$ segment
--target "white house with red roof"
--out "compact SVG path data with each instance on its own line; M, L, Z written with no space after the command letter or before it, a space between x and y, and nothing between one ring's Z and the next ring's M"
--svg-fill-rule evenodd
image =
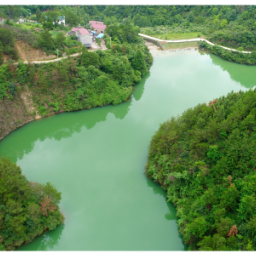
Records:
M92 36L90 32L86 29L82 27L73 27L71 31L67 34L71 35L69 34L75 34L78 38L77 40L81 42L81 43L87 47L91 47L92 41Z
M103 24L103 22L95 21L89 21L89 23L91 27L91 29L95 31L97 35L101 33L105 33L104 32L106 28L106 25Z

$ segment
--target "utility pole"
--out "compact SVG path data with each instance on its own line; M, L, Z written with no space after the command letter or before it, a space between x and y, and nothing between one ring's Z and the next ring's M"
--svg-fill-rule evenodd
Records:
M58 48L57 50L57 59L58 57Z

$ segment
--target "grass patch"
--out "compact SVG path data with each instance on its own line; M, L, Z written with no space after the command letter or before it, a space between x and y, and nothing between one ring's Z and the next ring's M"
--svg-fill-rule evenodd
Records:
M199 38L205 35L201 34L203 33L195 32L189 32L187 33L173 33L165 34L165 32L163 36L163 34L160 35L154 34L150 36L160 39L167 40L175 40L190 39Z
M51 37L56 38L57 34L62 31L55 31L53 30L48 32L53 36Z
M161 44L164 49L164 50L173 49L183 48L194 47L199 47L199 43L197 42L185 42L183 43L169 43Z

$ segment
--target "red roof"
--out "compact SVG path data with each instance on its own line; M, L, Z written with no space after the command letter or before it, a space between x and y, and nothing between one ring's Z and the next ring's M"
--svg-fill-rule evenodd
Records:
M72 31L79 31L81 35L88 34L90 34L88 30L82 27L80 28L72 28L71 32Z
M99 21L89 21L89 24L93 24L98 23L99 24L103 24L103 22Z
M106 26L106 25L94 23L95 24L91 24L91 28L92 27L95 29L105 30Z

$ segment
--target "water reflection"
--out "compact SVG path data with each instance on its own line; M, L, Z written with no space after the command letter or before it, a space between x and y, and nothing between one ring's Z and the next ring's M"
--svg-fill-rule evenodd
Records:
M156 194L160 195L164 197L166 197L166 191L162 189L160 185L147 177L146 176L147 184L150 188L151 186L155 195ZM175 207L174 206L171 202L167 202L167 205L169 209L169 213L168 211L164 216L166 220L177 220ZM188 249L188 245L185 244L182 236L180 232L178 232L178 236L181 240L184 247L184 250L186 250ZM177 221L176 224L178 226ZM178 227L176 228L178 229Z
M67 113L63 113L43 119L43 120L34 121L17 130L11 133L13 137L17 136L17 143L13 145L4 146L5 142L5 138L0 143L6 152L10 152L11 156L6 154L0 150L0 156L3 155L11 158L15 163L18 159L22 159L24 155L29 153L33 150L35 142L38 140L43 141L48 138L53 139L60 141L61 139L71 137L75 133L80 133L82 128L82 127L86 127L88 130L93 128L97 123L106 121L108 114L112 113L115 117L119 119L123 119L129 112L133 96L129 100L117 106L109 105L110 106L99 107L88 110L84 110ZM148 73L135 88L133 92L134 98L138 101L142 96L144 90L144 86L147 79L150 75L149 71ZM26 129L31 136L18 136L22 129ZM65 117L69 114L68 118ZM58 120L56 123L56 118ZM79 118L76 117L79 115Z
M146 176L148 186L151 187L152 187L154 194L158 194L164 197L166 197L166 191L162 189L160 185L147 177ZM167 203L168 209L169 207L169 212L168 212L164 215L166 220L176 220L176 212L174 207L172 203Z
M133 95L136 101L139 101L141 98L143 94L146 80L150 77L150 72L148 72L142 79L140 82L140 86L139 86L134 90Z
M227 71L229 74L232 80L238 82L243 86L247 88L253 88L256 84L256 75L252 75L252 74L256 74L256 66L251 66L240 64L235 63L224 60L219 57L212 54L209 54L210 58L212 59L212 63L218 66L220 66L223 71ZM201 51L199 51L201 55L208 54Z
M26 244L17 249L18 250L31 250L31 249L35 251L43 251L51 249L53 249L55 245L57 245L60 239L65 226L64 223L60 225L53 231L48 231L38 237L33 240L33 244ZM31 245L33 245L33 248L31 248Z

